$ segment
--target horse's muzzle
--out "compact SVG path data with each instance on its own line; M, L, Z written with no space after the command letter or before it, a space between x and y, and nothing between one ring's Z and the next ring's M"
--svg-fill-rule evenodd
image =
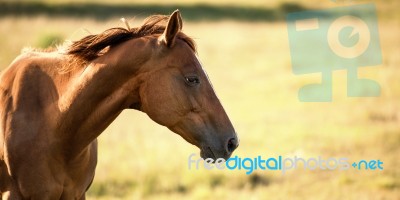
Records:
M219 158L222 158L226 160L230 157L232 153L238 146L239 145L238 140L237 138L229 138L225 143L224 147L222 148L213 148L209 146L203 146L201 149L200 147L201 151L200 156L204 159L208 158L212 158L214 161Z

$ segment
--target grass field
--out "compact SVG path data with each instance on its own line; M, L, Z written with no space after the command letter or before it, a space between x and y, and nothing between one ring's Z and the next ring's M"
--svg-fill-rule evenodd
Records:
M254 157L260 155L267 157L283 156L322 157L347 157L353 160L364 159L381 159L384 163L384 170L306 171L301 169L290 171L283 175L277 171L256 171L247 176L243 170L229 171L189 170L187 166L188 155L200 151L175 134L151 121L144 113L133 111L125 111L99 138L99 161L94 182L88 193L89 199L291 199L400 199L400 193L400 36L400 18L392 18L390 14L379 10L379 32L384 64L374 67L360 68L360 76L374 78L382 87L382 96L371 98L350 98L346 96L346 71L337 71L333 73L334 87L333 102L325 103L300 103L297 98L297 91L303 85L321 80L319 74L297 76L292 73L289 50L287 27L285 21L269 22L256 22L228 20L184 22L184 32L193 37L197 41L199 56L218 94L240 137L240 146L234 154L243 157ZM3 70L19 53L23 46L44 47L53 44L55 40L77 40L89 32L96 33L114 26L123 26L117 17L100 21L89 18L82 19L62 17L50 18L45 15L30 17L6 16L0 17L0 66ZM131 24L139 25L142 19L135 19ZM250 1L250 6L259 5L260 1ZM332 1L319 6L332 6ZM379 4L378 7L387 8L386 4Z

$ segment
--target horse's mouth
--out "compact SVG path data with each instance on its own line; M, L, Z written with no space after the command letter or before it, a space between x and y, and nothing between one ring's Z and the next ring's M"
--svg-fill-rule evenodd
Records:
M204 147L199 149L201 150L200 152L200 156L204 159L211 158L215 160L216 158L215 154L213 152L210 147Z
M200 156L204 159L210 158L213 159L212 163L214 163L218 158L222 158L226 160L230 157L230 153L229 155L226 153L222 153L222 155L218 155L217 153L213 151L211 147L208 146L206 147L201 148Z

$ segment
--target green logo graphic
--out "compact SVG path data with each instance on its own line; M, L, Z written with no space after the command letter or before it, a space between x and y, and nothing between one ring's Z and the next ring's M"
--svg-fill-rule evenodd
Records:
M378 83L373 80L360 78L358 76L358 67L373 66L378 65L382 63L382 58L379 40L376 11L375 4L365 4L322 10L291 13L287 15L287 22L292 66L293 72L298 75L317 73L321 73L322 79L320 83L306 85L300 88L298 95L300 101L305 102L327 102L332 101L332 72L335 70L347 70L347 96L352 97L371 97L380 95L380 87Z

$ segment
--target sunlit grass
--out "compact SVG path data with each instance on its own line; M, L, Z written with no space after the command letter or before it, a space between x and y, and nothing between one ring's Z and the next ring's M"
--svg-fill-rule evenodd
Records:
M302 103L297 100L297 91L302 85L320 80L318 75L297 76L292 73L286 27L285 23L241 23L229 21L208 23L184 23L184 31L195 38L198 44L199 57L208 73L212 82L239 135L241 143L234 155L251 157L261 155L267 157L284 156L325 157L348 157L352 159L383 159L385 169L381 171L359 171L355 170L343 171L305 171L301 169L291 171L284 175L276 171L256 171L251 176L245 175L245 170L227 171L188 170L187 159L191 153L198 153L198 149L167 129L154 123L143 113L135 111L125 111L99 138L99 161L94 182L88 193L90 199L223 199L398 199L400 195L400 163L398 159L400 154L400 86L399 81L400 67L400 26L392 22L380 22L379 27L384 63L374 69L360 68L362 75L372 77L382 86L382 96L374 98L347 98L345 88L346 73L334 73L334 80L341 80L334 83L334 101L327 103ZM0 18L0 25L0 42L0 64L2 68L8 65L24 46L37 46L46 35L75 40L87 34L87 30L94 33L117 25L123 26L117 19L105 22L98 22L87 18L79 21L68 19L57 19L51 20L44 17L30 18Z

